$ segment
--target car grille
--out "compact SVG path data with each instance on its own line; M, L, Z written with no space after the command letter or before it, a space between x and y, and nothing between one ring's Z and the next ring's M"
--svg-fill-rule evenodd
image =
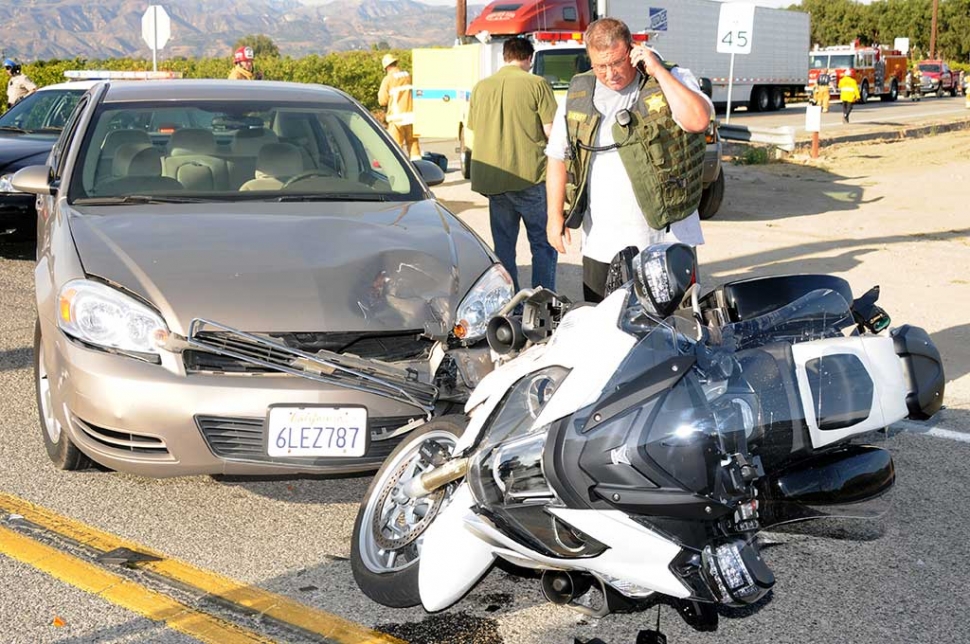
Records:
M381 440L382 436L387 434L413 420L411 417L368 418L368 427L371 439L366 454L358 459L350 459L339 457L319 457L278 459L267 455L264 443L264 418L226 417L196 415L195 420L210 450L217 456L231 460L255 462L297 464L324 467L330 465L336 466L347 465L349 460L358 463L365 461L379 465L399 443L403 435Z
M288 333L271 335L280 339L289 347L309 353L315 353L321 350L352 354L362 358L376 359L388 362L428 358L434 341L421 336L421 331L408 331L396 333L369 334L361 333Z
M141 456L155 456L167 460L171 457L164 441L155 437L126 432L122 432L101 427L85 421L73 415L71 419L74 426L82 431L84 435L104 448L116 451L122 451L128 454L137 454Z
M421 408L429 415L439 394L436 386L420 381L420 372L411 366L317 348L316 352L305 351L286 344L286 337L292 343L319 346L326 334L277 334L272 337L240 331L213 321L195 318L191 323L187 340L189 347L184 351L190 355L184 359L187 371L197 371L200 364L226 367L235 363L252 365L270 372L281 372L306 378L317 382L381 396ZM253 373L253 366L240 366L237 371ZM219 361L209 361L208 355L221 356ZM371 336L367 340L378 337L387 342L391 336Z
M411 331L402 333L386 334L339 333L304 333L296 332L271 335L283 342L286 346L307 353L314 354L321 350L350 354L367 359L376 359L388 362L425 359L429 356L434 343L429 339L420 336L419 332ZM234 357L187 349L183 354L183 360L188 373L270 373L279 370ZM268 362L286 361L290 356L278 353L268 346L259 357ZM216 333L209 337L217 337Z

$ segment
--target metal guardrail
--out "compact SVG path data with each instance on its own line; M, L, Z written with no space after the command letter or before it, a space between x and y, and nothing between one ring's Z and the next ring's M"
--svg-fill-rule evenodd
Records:
M719 124L718 131L722 139L759 143L764 143L772 145L788 152L793 152L795 148L795 128L791 126L785 126L769 128L763 127L752 127L729 124Z

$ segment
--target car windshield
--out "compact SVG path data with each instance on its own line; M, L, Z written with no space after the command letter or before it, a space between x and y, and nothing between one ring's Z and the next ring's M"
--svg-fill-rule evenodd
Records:
M940 65L936 64L920 64L919 68L921 72L927 72L940 73Z
M567 89L570 81L574 75L591 70L591 64L585 49L536 51L533 70L535 74L542 76L557 90Z
M75 89L51 90L42 90L29 95L14 106L0 117L0 128L6 128L22 130L30 133L43 132L59 133L76 105L86 90L81 88Z
M147 201L231 201L254 200L295 201L369 201L422 199L423 189L403 157L370 116L351 103L252 101L245 102L203 101L106 103L97 108L83 140L67 198L74 204L143 203Z

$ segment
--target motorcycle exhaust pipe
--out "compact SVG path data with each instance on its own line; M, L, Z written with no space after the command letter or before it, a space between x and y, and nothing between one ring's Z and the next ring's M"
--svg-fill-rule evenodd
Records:
M429 495L436 490L448 484L465 476L469 468L470 460L466 457L451 460L431 470L409 480L403 487L403 493L409 498L422 498Z
M567 605L588 592L592 585L592 577L587 574L556 570L545 570L541 579L542 591L547 600L558 605Z

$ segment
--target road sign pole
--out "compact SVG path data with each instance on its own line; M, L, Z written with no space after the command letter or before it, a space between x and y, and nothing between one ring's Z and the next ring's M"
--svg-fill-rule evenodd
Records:
M725 123L730 124L730 118L732 101L733 81L734 75L735 53L732 52L731 55L729 69L728 88L727 99L726 116Z
M157 54L158 32L158 5L152 5L153 15L153 28L154 34L152 50L153 58L153 71L157 71Z

